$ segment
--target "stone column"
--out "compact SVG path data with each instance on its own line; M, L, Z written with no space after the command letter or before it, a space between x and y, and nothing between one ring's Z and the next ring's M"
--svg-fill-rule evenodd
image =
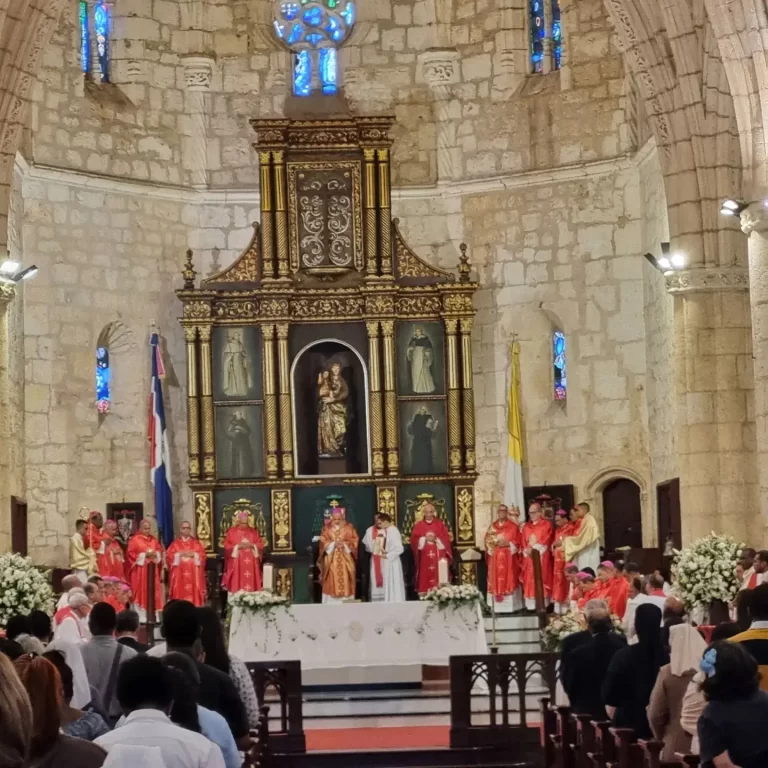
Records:
M271 324L262 325L263 345L263 382L265 415L266 473L268 478L273 479L278 477L278 439L277 402L275 386L275 355L274 346L275 326Z
M526 75L530 70L530 54L525 20L527 16L527 0L500 0L500 30L495 34L496 53L494 64L494 77L504 76L504 80L497 85L513 88L522 76Z
M184 167L189 171L191 187L199 189L208 187L208 150L207 146L208 138L207 94L210 90L214 61L211 57L196 55L183 58L185 80L188 129L187 135L182 138L182 148Z
M292 478L294 473L293 456L292 416L290 389L290 379L288 345L289 323L280 323L275 326L277 331L278 361L279 402L280 418L280 446L282 471L283 477Z
M447 395L447 409L449 453L449 472L454 473L460 473L462 466L461 435L461 418L458 359L457 348L457 334L458 320L454 318L446 318L444 322L446 334L448 358L447 373L448 388Z
M384 367L384 397L385 419L385 434L388 474L393 477L399 474L399 454L397 404L395 388L395 359L394 336L394 321L381 321L381 328L383 343Z
M184 329L187 353L187 378L188 400L187 404L188 428L188 460L189 478L192 482L200 478L200 442L199 423L200 411L198 398L197 375L197 336L198 330L196 326L185 326Z
M457 144L455 119L461 119L461 106L456 104L457 113L453 115L453 86L459 82L459 54L455 49L429 50L418 56L424 80L433 94L437 137L437 183L448 183L458 178L461 173L461 153Z
M678 469L680 477L683 545L711 531L726 532L743 541L755 540L749 529L758 503L757 469L752 442L752 367L747 270L739 268L700 268L666 273L667 288L675 297L675 353L675 373Z
M199 329L201 374L202 436L203 466L203 477L207 480L214 480L216 475L214 410L212 380L211 325L201 325Z
M379 321L371 321L366 324L369 342L370 392L371 445L372 459L372 469L374 476L380 477L384 475L385 466L384 457L384 436L382 406L379 341Z
M15 296L15 288L13 284L0 282L0 505L0 551L9 550L11 542L10 497L15 492L11 488L11 444L12 440L11 429L9 379L9 368L11 364L9 357L9 337L8 306Z

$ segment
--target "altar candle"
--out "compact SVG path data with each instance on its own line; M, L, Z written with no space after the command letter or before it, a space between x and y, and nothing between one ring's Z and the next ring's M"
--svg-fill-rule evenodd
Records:
M446 584L450 583L448 564L447 559L441 558L438 563L438 578L439 584Z
M263 567L263 589L270 592L274 590L274 572L273 565L269 563L265 563Z

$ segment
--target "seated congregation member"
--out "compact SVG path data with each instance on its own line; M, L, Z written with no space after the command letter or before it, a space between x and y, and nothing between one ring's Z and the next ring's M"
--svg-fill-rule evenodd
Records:
M19 657L24 654L23 648L15 641L4 638L0 638L0 655L11 661L15 661Z
M168 716L173 700L174 693L169 672L160 660L139 654L121 666L117 682L117 695L121 707L126 714L124 721L113 731L98 738L95 742L110 752L119 746L126 745L133 747L154 747L160 750L165 768L224 768L221 750L201 734L193 732L174 724Z
M9 618L7 621L5 629L5 636L10 640L16 640L16 638L22 635L29 635L31 632L31 625L29 617L26 615L16 615Z
M662 638L664 646L668 653L670 649L670 631L672 627L685 623L686 611L684 603L677 597L670 595L665 601L662 611Z
M138 653L145 653L149 650L149 646L139 641L137 635L139 627L139 617L138 612L128 609L117 612L115 634L119 643L133 649Z
M200 702L203 706L224 716L240 748L250 749L249 725L244 705L232 680L227 674L199 660L203 650L200 641L201 627L196 608L191 602L178 600L167 603L163 614L161 630L165 639L165 643L154 646L147 655L153 657L161 656L168 652L177 651L186 654L196 661L201 680Z
M657 605L663 612L664 606L667 596L663 589L664 581L662 577L654 573L648 577L646 593L648 598L647 602Z
M204 663L228 675L234 683L238 694L245 707L250 728L257 728L259 718L259 707L252 679L245 663L238 658L228 654L224 633L224 628L217 612L211 607L206 606L197 608L197 615L201 628L200 638L204 655Z
M54 640L64 642L79 644L85 643L90 637L90 631L88 625L88 618L91 608L89 598L81 591L71 591L68 600L68 606L57 612L55 616L56 627L54 633Z
M89 619L90 629L93 636L90 641L80 646L90 685L97 690L103 707L109 718L110 724L114 723L120 716L121 712L116 693L116 685L119 666L137 655L134 650L118 643L114 636L116 617L114 609L106 603L99 603L92 609Z
M560 670L561 680L570 679L570 666L572 662L573 653L582 646L590 642L592 636L589 630L584 630L569 635L564 639L561 647L560 658L561 663ZM585 619L588 624L592 613L603 614L608 612L608 607L606 602L602 600L590 600L585 605L583 610Z
M749 629L732 637L730 641L734 643L740 643L751 654L758 664L760 673L760 687L764 690L768 690L768 583L760 585L751 591L749 598L749 612L751 623Z
M647 596L645 593L645 586L641 578L634 578L629 586L629 597L623 618L622 624L628 643L632 644L636 642L635 629L635 614L637 607L647 601Z
M560 673L563 687L569 699L572 712L579 714L592 714L596 719L604 720L606 715L601 696L601 686L604 680L610 663L615 653L627 645L624 637L613 631L613 624L607 607L604 603L590 609L586 613L588 631L591 637L589 641L581 645L571 652L565 667L566 674Z
M4 652L0 644L0 765L6 768L27 768L28 764L27 759L30 749L32 712L28 695L19 678L12 660ZM3 638L2 643L13 643Z
M648 739L652 736L645 711L660 668L670 660L663 646L661 628L661 609L648 603L638 606L635 616L635 626L638 642L618 651L611 661L602 688L602 697L608 715L617 727L632 728L638 738Z
M682 727L681 718L684 698L689 685L698 668L707 645L698 630L689 624L685 623L670 627L670 663L661 668L651 695L647 711L649 723L655 738L665 744L661 756L662 761L673 761L676 753L686 753L690 751L691 737Z
M758 664L742 643L719 641L709 645L701 661L701 669L706 677L700 685L707 704L698 722L698 733L702 768L765 768L768 764L768 694L758 688Z
M68 735L88 741L92 741L110 730L102 716L93 711L83 710L73 707L71 703L74 691L72 671L66 662L64 654L59 651L49 651L43 656L55 666L59 674L62 686L61 727L62 732Z
M103 749L82 739L74 738L61 732L62 683L56 668L51 662L40 656L24 655L15 661L17 673L28 694L32 711L31 721L29 725L31 733L30 754L30 765L40 768L99 768L103 765L106 755Z
M194 661L186 655L177 653L168 653L161 661L173 673L175 685L180 685L170 715L171 719L184 727L188 727L174 717L174 710L178 705L182 694L189 704L185 705L188 712L190 703L195 715L195 720L190 716L188 721L192 724L197 723L197 728L191 728L201 733L220 748L226 768L240 768L241 760L234 738L225 719L218 713L199 705L200 684L200 676Z
M768 575L768 551L763 550L755 553L751 567L743 575L741 589L747 590L754 589L766 582Z

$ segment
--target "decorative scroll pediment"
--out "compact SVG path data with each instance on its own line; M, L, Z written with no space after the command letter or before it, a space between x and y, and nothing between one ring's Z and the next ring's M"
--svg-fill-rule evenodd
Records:
M417 256L407 244L399 228L399 220L395 218L392 222L395 235L394 245L396 272L396 277L422 282L455 282L455 276L448 272L432 266Z
M254 283L259 282L259 250L260 228L258 223L253 224L254 232L253 237L243 253L238 257L234 263L201 282L201 287L209 286L213 284Z

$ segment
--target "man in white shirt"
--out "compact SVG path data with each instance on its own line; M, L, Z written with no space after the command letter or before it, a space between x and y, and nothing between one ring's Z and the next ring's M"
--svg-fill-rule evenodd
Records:
M57 611L68 606L68 599L71 590L76 589L82 591L83 586L78 576L70 574L62 578L62 593L56 606Z
M117 682L117 696L120 704L127 716L122 724L114 730L98 738L94 742L109 752L119 745L127 745L160 748L165 768L226 768L220 748L200 734L182 728L172 723L167 714L172 704L173 688L168 671L159 659L139 655L121 665Z
M91 607L88 597L81 591L71 591L67 607L57 612L55 619L57 623L54 633L54 641L78 644L84 643L92 637L87 622Z
M406 597L401 557L404 551L401 535L388 514L379 513L376 519L376 524L368 529L363 540L366 550L371 554L370 573L370 598L372 602L406 602Z

